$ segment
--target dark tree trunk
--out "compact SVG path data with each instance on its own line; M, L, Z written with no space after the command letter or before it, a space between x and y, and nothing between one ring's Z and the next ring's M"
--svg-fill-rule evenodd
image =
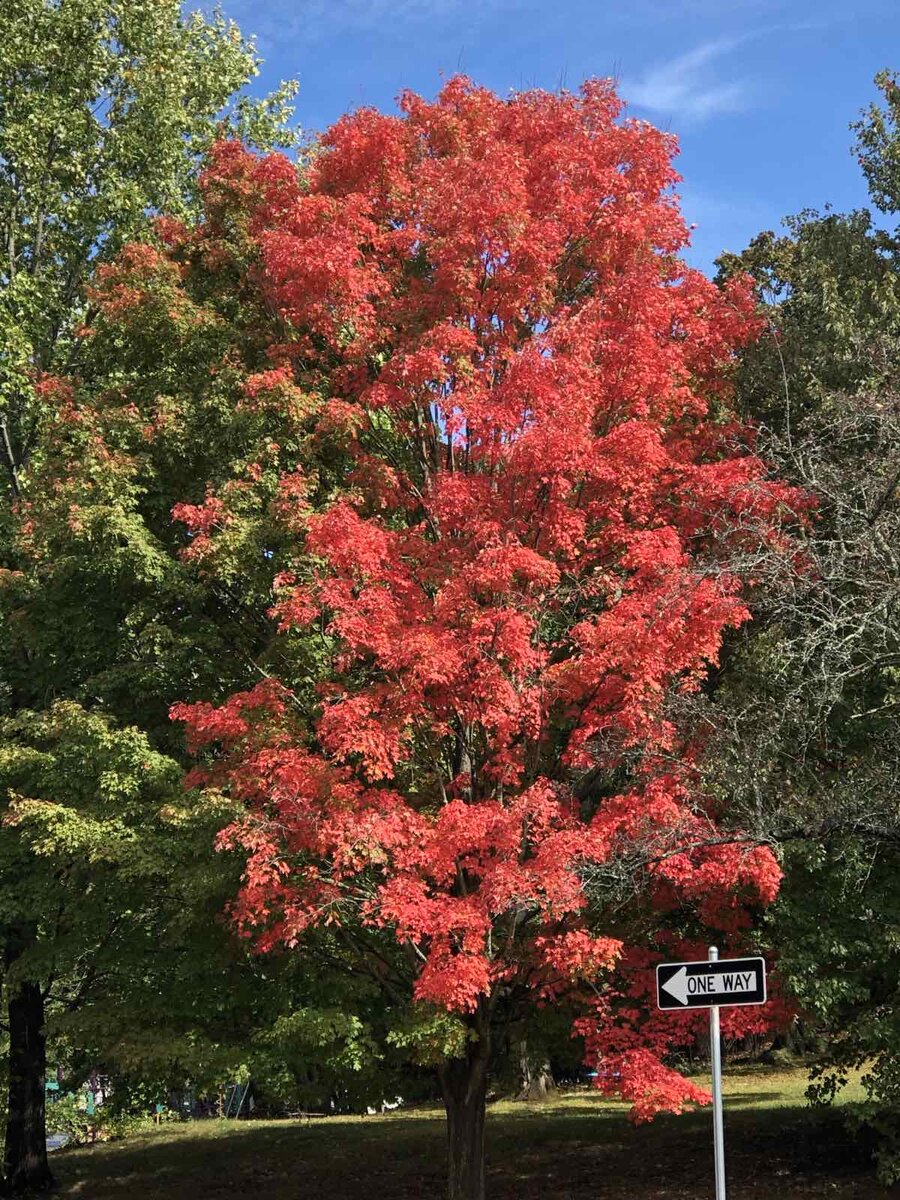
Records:
M487 1083L487 1046L480 1042L473 1047L465 1058L451 1060L439 1071L447 1118L449 1163L448 1176L448 1200L485 1200L484 1130Z
M4 1195L17 1195L27 1191L41 1191L52 1187L54 1182L48 1163L46 1143L45 1096L46 1056L43 994L38 983L27 980L12 984L8 999L8 1014L10 1046L8 1107L4 1159Z

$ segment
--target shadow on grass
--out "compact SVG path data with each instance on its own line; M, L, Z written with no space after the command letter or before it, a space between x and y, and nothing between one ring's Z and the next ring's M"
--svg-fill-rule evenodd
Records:
M282 1200L441 1200L444 1183L445 1130L439 1109L354 1120L325 1120L314 1122L207 1122L171 1127L122 1143L54 1154L60 1197L82 1200L208 1200L250 1196ZM487 1117L489 1200L706 1200L711 1191L710 1111L703 1110L635 1127L615 1107L578 1095L547 1106L496 1106ZM896 1194L877 1187L865 1154L855 1153L838 1114L780 1103L777 1093L756 1090L727 1098L726 1133L730 1200L813 1200L878 1200Z

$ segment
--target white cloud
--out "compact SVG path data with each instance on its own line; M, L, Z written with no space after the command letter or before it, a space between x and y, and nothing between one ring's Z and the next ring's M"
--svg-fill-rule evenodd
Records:
M652 112L697 121L718 115L742 111L749 106L751 96L746 82L737 79L723 80L716 70L717 63L740 44L739 40L723 39L703 43L689 52L650 68L639 78L622 80L621 93L629 103Z

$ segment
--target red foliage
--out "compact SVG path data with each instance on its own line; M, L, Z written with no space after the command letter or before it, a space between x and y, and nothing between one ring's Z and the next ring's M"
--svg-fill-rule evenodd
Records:
M285 630L321 620L337 648L313 732L294 719L287 694L273 684L212 707L177 708L196 748L217 743L212 778L246 802L247 817L222 835L249 855L237 916L267 947L294 943L312 923L358 920L391 930L418 962L413 996L470 1013L499 989L584 999L583 1035L594 1058L607 1058L601 1082L630 1097L640 1118L703 1096L660 1061L669 1047L693 1036L696 1018L647 1013L651 964L679 947L634 948L590 925L585 903L584 872L634 854L651 910L710 926L736 945L753 907L773 899L780 874L769 850L725 841L678 761L682 735L669 713L672 693L697 688L728 630L748 618L730 551L764 521L776 527L795 496L767 480L762 463L741 449L741 431L721 417L730 358L758 329L750 289L737 281L722 292L676 257L688 237L674 197L673 140L643 122L623 120L611 85L592 81L576 96L529 92L506 101L455 78L433 104L405 94L399 118L362 110L334 126L303 187L284 158L256 159L235 145L218 147L205 181L213 215L236 197L246 206L269 301L298 333L295 345L277 347L278 368L246 381L250 403L290 388L293 369L325 397L319 434L337 439L356 463L346 496L310 517L303 480L286 480L277 516L298 536L297 571L278 578L274 613ZM220 516L210 501L179 513L203 539ZM626 770L630 783L616 794L586 784L599 771Z
M179 275L178 268L166 255L149 244L129 243L123 248L115 262L99 265L88 295L108 319L123 319L136 314L160 286L177 282Z

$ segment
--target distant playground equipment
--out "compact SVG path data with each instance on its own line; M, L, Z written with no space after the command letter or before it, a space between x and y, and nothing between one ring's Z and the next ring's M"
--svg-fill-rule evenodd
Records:
M250 1081L243 1084L234 1083L229 1086L223 1108L222 1117L238 1119L250 1092ZM253 1097L249 1096L248 1116L254 1105Z
M80 1087L64 1089L64 1077L61 1067L45 1083L45 1094L48 1108L49 1124L53 1125L53 1116L66 1111L60 1123L61 1127L52 1130L47 1137L47 1150L59 1149L73 1141L91 1144L98 1139L97 1120L98 1110L109 1096L111 1090L110 1081L94 1069Z
M55 1150L73 1142L91 1144L105 1136L97 1124L102 1121L100 1110L112 1092L111 1081L94 1070L80 1086L65 1086L63 1070L59 1069L44 1082L51 1132L47 1139L48 1150ZM157 1125L168 1119L192 1120L217 1118L234 1119L251 1116L256 1106L251 1082L234 1080L220 1088L217 1094L197 1096L192 1090L170 1091L166 1097L152 1104L149 1114Z

